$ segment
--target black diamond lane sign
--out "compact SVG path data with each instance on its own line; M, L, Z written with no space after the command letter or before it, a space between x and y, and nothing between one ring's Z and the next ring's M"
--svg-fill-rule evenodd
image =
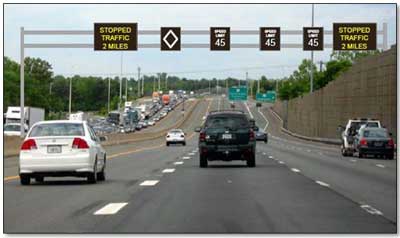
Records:
M181 31L180 27L161 27L161 40L160 38L161 44L161 50L164 51L180 51L181 49Z

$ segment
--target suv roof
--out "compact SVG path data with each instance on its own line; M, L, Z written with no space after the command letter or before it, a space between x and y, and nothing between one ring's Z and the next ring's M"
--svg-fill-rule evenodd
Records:
M231 114L229 113L238 114L244 114L244 112L243 111L235 110L221 110L217 111L211 111L210 110L209 115L213 114L211 115L220 114Z

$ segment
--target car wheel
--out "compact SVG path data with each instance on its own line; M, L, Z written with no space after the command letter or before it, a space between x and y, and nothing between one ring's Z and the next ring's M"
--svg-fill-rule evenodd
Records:
M266 137L264 140L264 143L268 143L268 139Z
M97 179L100 181L105 181L105 175L106 161L106 157L104 157L104 164L102 169L101 172L100 171L97 175Z
M166 144L166 146L169 146L170 145L167 141Z
M256 165L255 156L254 152L247 160L246 162L248 167L255 167Z
M360 158L363 158L364 156L365 155L360 152L358 154L359 159Z
M386 159L391 160L395 159L394 158L394 154L389 154L386 158Z
M88 173L90 174L87 176L87 181L92 184L96 183L97 181L97 157L94 164L94 168L92 173Z
M20 181L21 185L29 185L30 183L30 177L26 175L20 175Z
M200 154L200 167L202 168L206 168L208 165L207 157L204 155Z
M347 153L343 145L342 144L341 149L342 156L346 157L347 155Z
M44 177L42 176L38 176L40 177L35 177L35 181L39 183L43 183L44 181Z
M185 146L186 146L186 142L183 142L182 145Z

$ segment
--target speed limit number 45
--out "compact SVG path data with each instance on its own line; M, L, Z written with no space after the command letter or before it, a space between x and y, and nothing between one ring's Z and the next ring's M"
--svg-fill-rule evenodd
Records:
M211 27L210 30L210 50L215 51L229 51L230 49L230 28L228 27Z
M303 50L307 51L318 50L322 51L324 42L323 41L323 28L321 27L304 27L303 30Z

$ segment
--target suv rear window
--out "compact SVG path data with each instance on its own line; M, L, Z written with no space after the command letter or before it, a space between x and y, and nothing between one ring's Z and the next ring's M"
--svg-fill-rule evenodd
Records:
M209 117L206 122L205 127L208 128L227 128L234 129L248 127L250 126L248 121L246 117L244 116L234 115L230 115L226 114L224 115L218 115Z
M35 126L30 133L29 137L36 137L55 136L84 136L84 131L83 124L73 123L52 123L50 124L40 124Z
M363 133L363 137L368 138L387 138L388 136L387 131L385 130L365 130Z

